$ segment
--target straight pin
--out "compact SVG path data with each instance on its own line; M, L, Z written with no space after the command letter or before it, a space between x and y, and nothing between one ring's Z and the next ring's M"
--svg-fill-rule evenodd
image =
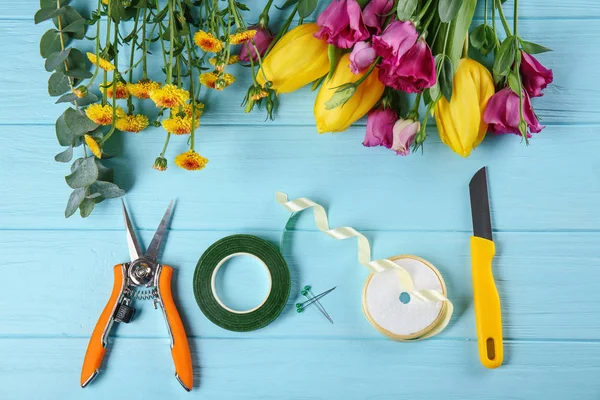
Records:
M334 287L330 289L313 297L311 299L301 303L296 303L297 311L299 313L300 313L307 307L316 301L329 293L335 289L337 288L335 287Z
M332 325L334 323L332 319L327 312L318 299L314 300L316 306L323 316L327 318ZM304 288L300 293L309 299L311 299L315 297L311 290L311 286L307 285Z

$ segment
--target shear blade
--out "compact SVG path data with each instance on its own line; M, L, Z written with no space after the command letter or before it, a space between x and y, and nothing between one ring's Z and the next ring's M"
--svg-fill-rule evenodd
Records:
M126 228L126 232L128 247L130 258L132 262L142 257L142 252L141 248L134 231L125 205L122 199L122 205L124 217Z
M161 246L168 227L169 222L172 211L173 203L173 199L169 205L155 233L145 254L145 257L149 259L154 261L158 260L158 257Z

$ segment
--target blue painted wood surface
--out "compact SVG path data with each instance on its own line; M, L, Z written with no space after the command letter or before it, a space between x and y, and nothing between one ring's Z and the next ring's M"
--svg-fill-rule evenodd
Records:
M364 121L343 134L317 136L311 113L314 94L307 90L283 97L277 121L264 123L262 114L245 115L238 106L249 81L242 77L228 91L210 96L200 132L199 150L211 160L204 172L192 174L173 168L162 174L149 168L164 139L159 129L117 138L120 155L112 161L119 183L128 189L127 201L142 239L147 244L170 198L178 199L163 258L177 269L174 292L191 339L197 386L192 394L185 394L175 381L162 316L147 303L134 323L117 327L111 340L108 362L96 383L84 390L78 388L79 374L86 343L112 286L112 265L128 259L119 202L103 202L88 220L61 217L69 191L63 180L67 167L51 159L61 149L55 141L53 123L62 110L46 95L46 74L37 44L47 26L33 26L32 16L39 4L34 0L0 3L0 255L3 288L0 297L0 399L148 398L261 399L301 398L356 399L436 398L445 399L598 399L600 395L600 214L600 99L600 84L596 78L600 57L600 7L595 0L521 2L521 35L555 49L539 59L555 71L555 83L534 105L547 127L527 148L515 137L490 137L467 159L461 159L442 144L432 128L424 155L396 157L386 150L361 147ZM277 243L287 215L274 201L274 190L287 191L292 197L307 196L328 206L332 226L351 225L363 230L373 242L376 258L403 253L418 254L436 264L444 276L457 310L448 329L434 339L412 344L390 342L371 327L361 312L361 289L368 272L355 261L355 242L337 242L316 231L309 215L301 217L296 231L286 237L284 252L291 265L294 296L308 282L318 290L339 286L323 303L335 321L333 327L314 311L296 315L293 295L281 317L263 330L243 334L226 331L211 324L197 309L190 285L196 261L209 244L231 233L252 233ZM488 164L493 218L498 251L495 270L503 308L506 362L499 370L486 370L479 364L476 350L468 242L470 223L467 184L474 170ZM257 269L235 275L236 265L225 278L228 292L252 303L265 288ZM184 141L176 141L169 151L170 158L186 148Z

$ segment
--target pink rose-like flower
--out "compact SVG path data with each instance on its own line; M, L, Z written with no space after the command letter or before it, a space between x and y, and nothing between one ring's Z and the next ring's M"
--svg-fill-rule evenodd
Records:
M400 119L393 125L393 141L391 149L395 151L398 155L407 156L410 152L410 148L414 141L416 135L420 129L420 122L409 119Z
M358 74L362 72L372 64L377 56L376 56L375 52L370 43L366 42L359 42L355 44L353 49L349 57L350 65L349 65L351 70L354 74Z
M408 50L400 60L392 58L383 61L380 67L379 74L379 78L382 83L397 90L401 90L408 93L420 93L426 88L433 86L436 82L435 60L429 47L422 37Z
M393 128L394 124L398 118L396 112L390 109L384 109L383 107L379 107L368 112L367 120L366 133L363 145L367 147L384 146L387 148L391 148L393 140Z
M321 29L315 33L315 37L335 46L339 48L350 48L360 41L366 40L371 36L363 21L361 8L356 0L333 0L330 4L319 16L317 20L317 24Z
M248 28L249 29L255 29L257 32L253 39L254 44L259 53L261 57L264 55L271 43L274 39L274 35L267 26L256 25ZM253 61L257 61L258 59L256 52L252 43L242 44L239 56L240 60L245 62L249 62L251 57Z
M402 57L415 43L418 37L418 33L411 22L394 21L386 27L382 34L373 36L372 40L374 49L377 55L382 57L386 61L390 61L395 60L396 64Z
M488 130L496 134L501 134L512 133L521 136L519 129L520 115L520 97L509 88L504 88L492 96L489 100L483 115L484 122L488 124ZM527 137L531 137L531 133L539 133L544 127L539 122L533 111L528 94L524 90L523 95L523 113L524 119L528 126Z
M527 92L531 97L538 97L543 95L542 90L546 88L548 84L552 83L553 79L553 74L552 70L546 68L534 57L522 51L522 59L520 67L520 74L521 72L523 86Z
M365 25L373 30L377 34L381 34L381 28L387 17L387 15L391 10L394 4L394 0L371 0L365 7L363 11L363 20Z

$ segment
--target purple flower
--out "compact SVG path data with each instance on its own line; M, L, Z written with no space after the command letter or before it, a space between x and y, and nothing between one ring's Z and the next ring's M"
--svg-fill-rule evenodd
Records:
M360 41L366 40L371 36L363 21L361 8L356 0L333 0L330 4L319 16L317 20L317 24L321 29L315 33L315 37L323 40L340 48L350 48Z
M363 20L365 25L373 30L377 34L381 34L381 28L384 23L388 13L390 12L394 4L394 0L371 0L365 7L363 11Z
M543 95L542 90L546 88L548 84L552 83L553 79L553 74L552 70L546 68L536 59L532 56L522 51L522 59L520 67L520 71L522 79L523 86L527 92L531 97L538 97Z
M377 35L372 37L373 47L377 55L382 57L386 61L393 61L398 62L407 51L414 45L418 38L418 34L413 24L410 22L395 21L388 25L381 35Z
M520 117L520 100L518 95L509 88L504 88L492 96L489 100L483 115L484 122L488 124L488 130L496 134L501 134L512 133L521 136L519 129ZM531 137L531 133L539 133L544 127L539 122L533 111L528 94L524 90L523 95L523 117L528 126L527 137Z
M353 49L349 57L351 71L355 74L361 73L373 63L376 57L375 52L370 43L366 42L359 42L355 44Z
M408 93L419 93L435 84L436 80L435 61L429 47L423 38L420 38L400 59L396 58L384 59L380 67L379 74L379 78L382 83L397 90L401 90Z
M384 146L391 149L393 140L393 128L394 124L398 118L396 112L391 109L384 109L383 107L379 107L368 112L367 120L366 133L363 145L367 147Z
M268 27L260 25L256 25L248 28L249 29L255 29L257 32L253 39L254 44L259 53L261 57L264 55L274 38L273 34ZM242 44L240 52L239 57L241 61L249 62L251 56L253 61L257 61L258 59L254 48L251 43Z
M414 141L416 135L420 129L420 122L409 119L400 119L393 125L393 143L391 149L395 151L398 155L407 156L410 152L410 148Z

